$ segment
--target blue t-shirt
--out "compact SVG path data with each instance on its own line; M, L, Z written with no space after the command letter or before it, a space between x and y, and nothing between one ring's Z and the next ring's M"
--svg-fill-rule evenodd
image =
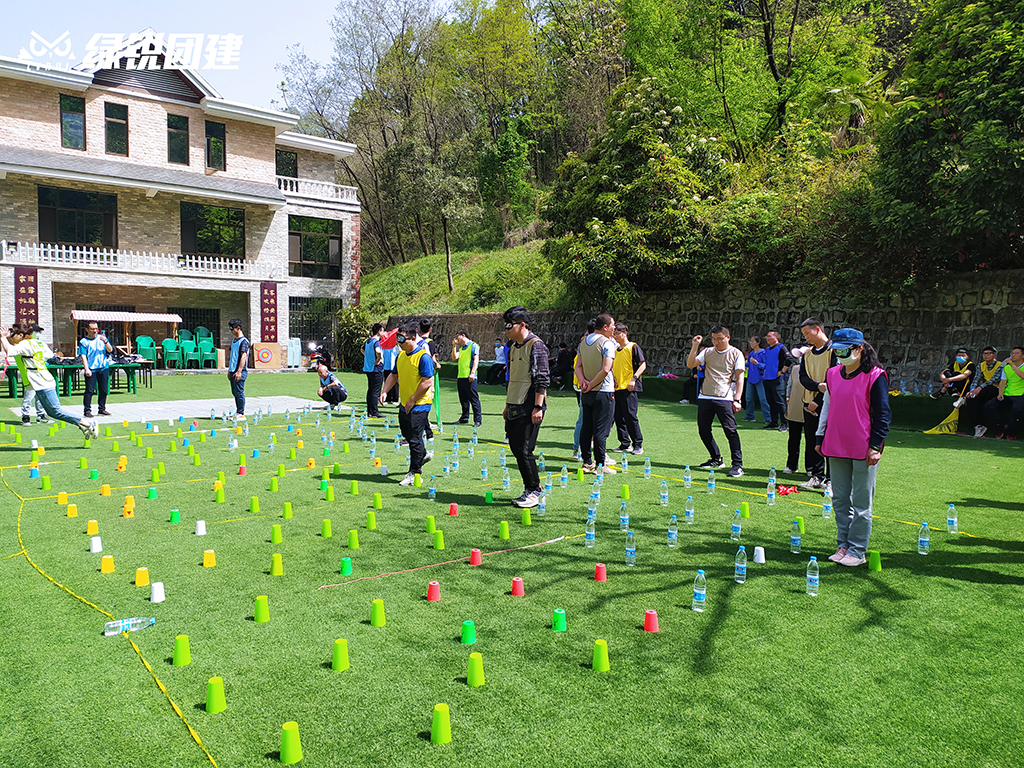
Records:
M87 338L83 338L79 341L78 350L78 355L85 355L87 364L90 370L102 370L108 368L109 362L106 351L106 342L97 335L92 341Z
M367 373L372 372L384 372L383 353L381 362L377 364L377 359L376 354L377 350L383 351L379 340L375 336L370 338L365 342L364 349L364 364L363 371Z
M250 347L250 343L248 339L243 336L232 340L230 349L229 370L229 374L234 374L237 369L239 361L242 355L249 352ZM241 372L243 377L247 376L247 369L243 368Z

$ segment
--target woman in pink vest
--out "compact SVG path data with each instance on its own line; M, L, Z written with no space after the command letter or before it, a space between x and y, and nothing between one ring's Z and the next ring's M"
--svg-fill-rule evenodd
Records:
M817 451L831 460L831 478L837 527L837 551L828 559L845 566L857 566L865 563L872 522L872 506L877 470L890 424L891 414L888 399L888 377L879 364L877 354L858 329L844 328L836 331L831 338L833 352L840 363L827 371L825 382L827 387L817 433Z

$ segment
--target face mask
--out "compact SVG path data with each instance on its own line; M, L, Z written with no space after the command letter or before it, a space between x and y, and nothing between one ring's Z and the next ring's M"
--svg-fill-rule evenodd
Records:
M840 361L844 366L849 367L856 367L859 363L861 354L859 350L855 351L851 351L850 356L842 359Z
M967 362L967 358L962 356L958 356L955 361L959 364L964 364Z

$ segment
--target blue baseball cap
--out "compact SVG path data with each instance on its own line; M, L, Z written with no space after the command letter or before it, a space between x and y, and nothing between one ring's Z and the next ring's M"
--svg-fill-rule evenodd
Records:
M835 331L831 338L831 347L834 349L847 349L853 346L859 346L864 344L865 340L862 332L853 328L842 328Z

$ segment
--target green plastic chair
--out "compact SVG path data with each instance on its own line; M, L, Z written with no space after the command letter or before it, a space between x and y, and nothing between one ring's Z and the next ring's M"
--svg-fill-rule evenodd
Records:
M200 362L200 354L194 341L185 341L180 343L181 352L184 363L184 367L188 368L191 361L196 363L197 368L201 367Z
M198 343L205 340L213 343L213 336L210 330L202 326L197 326L194 331L194 340Z
M178 329L177 334L179 344L186 341L194 341L194 337L191 331L184 329Z
M157 352L154 340L149 336L138 336L135 340L137 352L140 356L147 360L152 361L155 365L157 358Z
M201 368L205 368L208 361L211 368L216 368L218 356L216 349L210 340L204 339L199 342L198 348Z
M181 352L176 341L170 338L165 338L161 343L163 350L163 360L165 369L169 368L172 361L175 365L175 368L179 369L183 367L183 361Z

